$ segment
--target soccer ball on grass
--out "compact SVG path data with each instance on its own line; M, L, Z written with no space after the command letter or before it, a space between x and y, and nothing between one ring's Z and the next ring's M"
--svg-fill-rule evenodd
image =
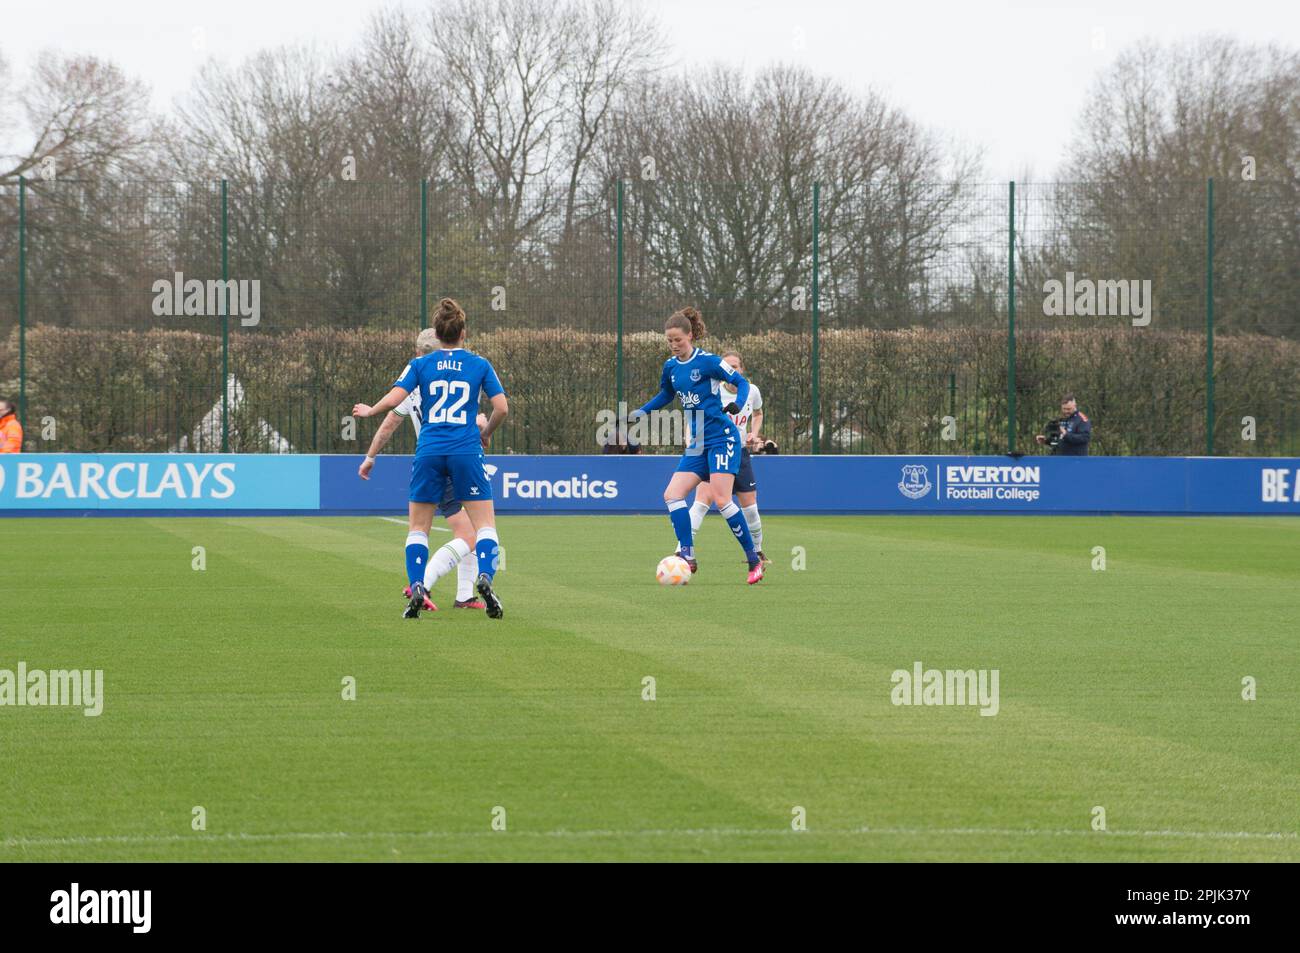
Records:
M691 573L689 565L684 559L677 555L671 555L662 559L657 566L656 577L661 585L670 586L678 586L685 585L690 581Z

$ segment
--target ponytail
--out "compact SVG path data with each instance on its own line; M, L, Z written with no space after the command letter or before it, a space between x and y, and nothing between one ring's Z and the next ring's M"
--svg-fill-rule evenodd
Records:
M679 310L670 316L665 325L665 330L676 328L690 334L693 340L697 342L706 335L706 326L699 311L693 307L688 306Z

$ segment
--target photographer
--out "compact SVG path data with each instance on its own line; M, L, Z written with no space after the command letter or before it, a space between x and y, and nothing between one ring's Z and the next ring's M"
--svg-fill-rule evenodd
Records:
M1051 446L1053 454L1084 456L1088 455L1092 426L1087 416L1078 410L1075 398L1072 394L1068 394L1061 400L1061 418L1048 422L1044 433L1036 436L1037 444Z

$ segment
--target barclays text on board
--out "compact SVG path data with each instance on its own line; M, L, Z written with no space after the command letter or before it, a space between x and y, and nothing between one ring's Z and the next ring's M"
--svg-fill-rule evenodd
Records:
M72 501L93 500L209 499L215 501L229 498L236 492L232 476L236 467L235 463L175 464L123 461L110 466L91 460L71 464L60 462L49 464L40 461L20 460L15 466L13 495L15 500L34 499ZM4 490L5 474L0 469L0 492Z
M765 513L1108 513L1300 515L1300 458L985 457L759 456L753 464ZM0 459L0 515L161 513L370 513L388 515L405 510L411 457L381 455L367 482L357 477L358 456L256 455L123 455L33 454ZM678 460L672 456L532 456L489 456L485 462L500 513L661 513L664 490Z
M75 510L91 513L100 511L171 510L219 511L228 510L317 510L319 506L319 457L260 455L70 454L31 454L0 460L0 511Z

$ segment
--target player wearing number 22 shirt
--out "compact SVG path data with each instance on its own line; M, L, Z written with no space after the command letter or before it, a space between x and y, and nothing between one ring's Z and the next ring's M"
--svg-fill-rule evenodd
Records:
M480 526L470 503L483 504L490 518L492 493L483 455L483 434L477 422L480 394L491 400L505 394L499 378L488 360L460 347L444 347L411 361L394 383L395 393L406 391L419 397L420 426L408 497L412 504L440 504L448 482L452 484L454 498L466 504L477 533L475 548L480 572L475 588L484 599L489 618L500 618L503 610L491 582L497 567L498 540L494 526ZM424 572L421 560L428 558L427 535L414 532L408 536L407 557L413 605L425 595L424 583L416 584ZM466 554L458 550L449 557L451 564ZM418 616L418 610L408 609L408 618Z
M420 395L422 417L411 482L409 499L414 502L440 503L446 479L451 478L457 500L492 500L491 486L485 471L480 431L476 421L481 391L489 399L505 392L495 371L485 358L461 348L443 348L413 360L396 380L394 386Z
M392 410L409 397L419 394L420 434L413 465L409 493L409 529L405 551L411 598L403 618L417 619L427 596L424 580L429 559L428 538L435 507L442 499L449 479L456 499L462 502L476 533L474 548L480 573L474 587L483 599L488 617L500 620L504 611L492 585L500 555L491 490L483 457L483 448L508 414L508 402L499 378L487 360L464 349L467 318L462 308L452 298L442 298L432 331L441 347L414 359L404 368L390 391L374 404L356 403L352 414L364 418ZM453 569L470 549L464 540L456 539L435 554L436 561L446 557L445 570ZM492 403L492 415L479 427L478 407L482 394Z

